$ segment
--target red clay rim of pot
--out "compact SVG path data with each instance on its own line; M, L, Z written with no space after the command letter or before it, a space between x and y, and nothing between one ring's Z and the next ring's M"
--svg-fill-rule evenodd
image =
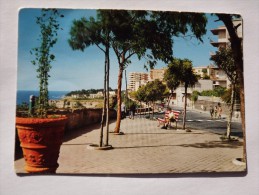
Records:
M62 115L57 118L30 118L16 117L16 124L20 125L27 124L32 124L36 125L39 124L43 125L41 124L58 123L56 122L65 123L67 121L68 117L64 115Z

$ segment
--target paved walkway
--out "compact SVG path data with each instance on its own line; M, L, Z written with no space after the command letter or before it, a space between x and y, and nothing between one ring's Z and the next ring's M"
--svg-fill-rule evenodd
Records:
M88 148L89 144L99 144L99 126L95 125L79 130L66 138L61 148L59 160L59 167L56 173L73 174L119 174L123 173L127 174L136 173L177 173L210 172L239 172L245 170L245 166L236 165L232 163L232 159L242 157L242 140L235 142L223 142L219 139L219 135L200 130L194 130L188 133L182 130L177 130L173 129L167 130L161 129L157 126L157 122L142 118L136 118L133 120L127 118L122 120L121 129L126 135L117 135L109 134L110 138L110 143L115 149L105 151L101 150L92 150ZM15 160L16 173L24 173L23 167L24 163L24 159ZM116 122L112 122L109 129L113 130Z

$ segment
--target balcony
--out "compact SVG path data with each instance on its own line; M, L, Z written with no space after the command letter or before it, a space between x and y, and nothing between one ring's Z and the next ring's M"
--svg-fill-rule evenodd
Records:
M226 47L227 43L225 42L216 42L212 41L210 42L212 46L217 47Z

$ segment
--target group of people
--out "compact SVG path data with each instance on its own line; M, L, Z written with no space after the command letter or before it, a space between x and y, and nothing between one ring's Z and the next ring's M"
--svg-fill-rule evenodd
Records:
M135 114L136 110L136 106L134 103L130 105L129 110L129 117L130 119L134 119ZM121 109L122 118L125 118L126 116L126 105L123 103L122 102Z
M222 112L222 108L220 104L213 106L212 104L210 107L210 111L211 119L216 118L217 118L221 119Z

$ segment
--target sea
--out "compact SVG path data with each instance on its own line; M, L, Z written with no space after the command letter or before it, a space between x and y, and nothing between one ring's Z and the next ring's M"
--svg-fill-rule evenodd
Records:
M31 95L38 96L39 96L39 91L30 91L22 90L18 90L17 93L17 100L16 98L17 103L15 104L19 105L23 103L23 102L28 103L29 103L29 100ZM64 98L66 94L70 92L71 91L49 91L49 99L54 100L58 100Z

